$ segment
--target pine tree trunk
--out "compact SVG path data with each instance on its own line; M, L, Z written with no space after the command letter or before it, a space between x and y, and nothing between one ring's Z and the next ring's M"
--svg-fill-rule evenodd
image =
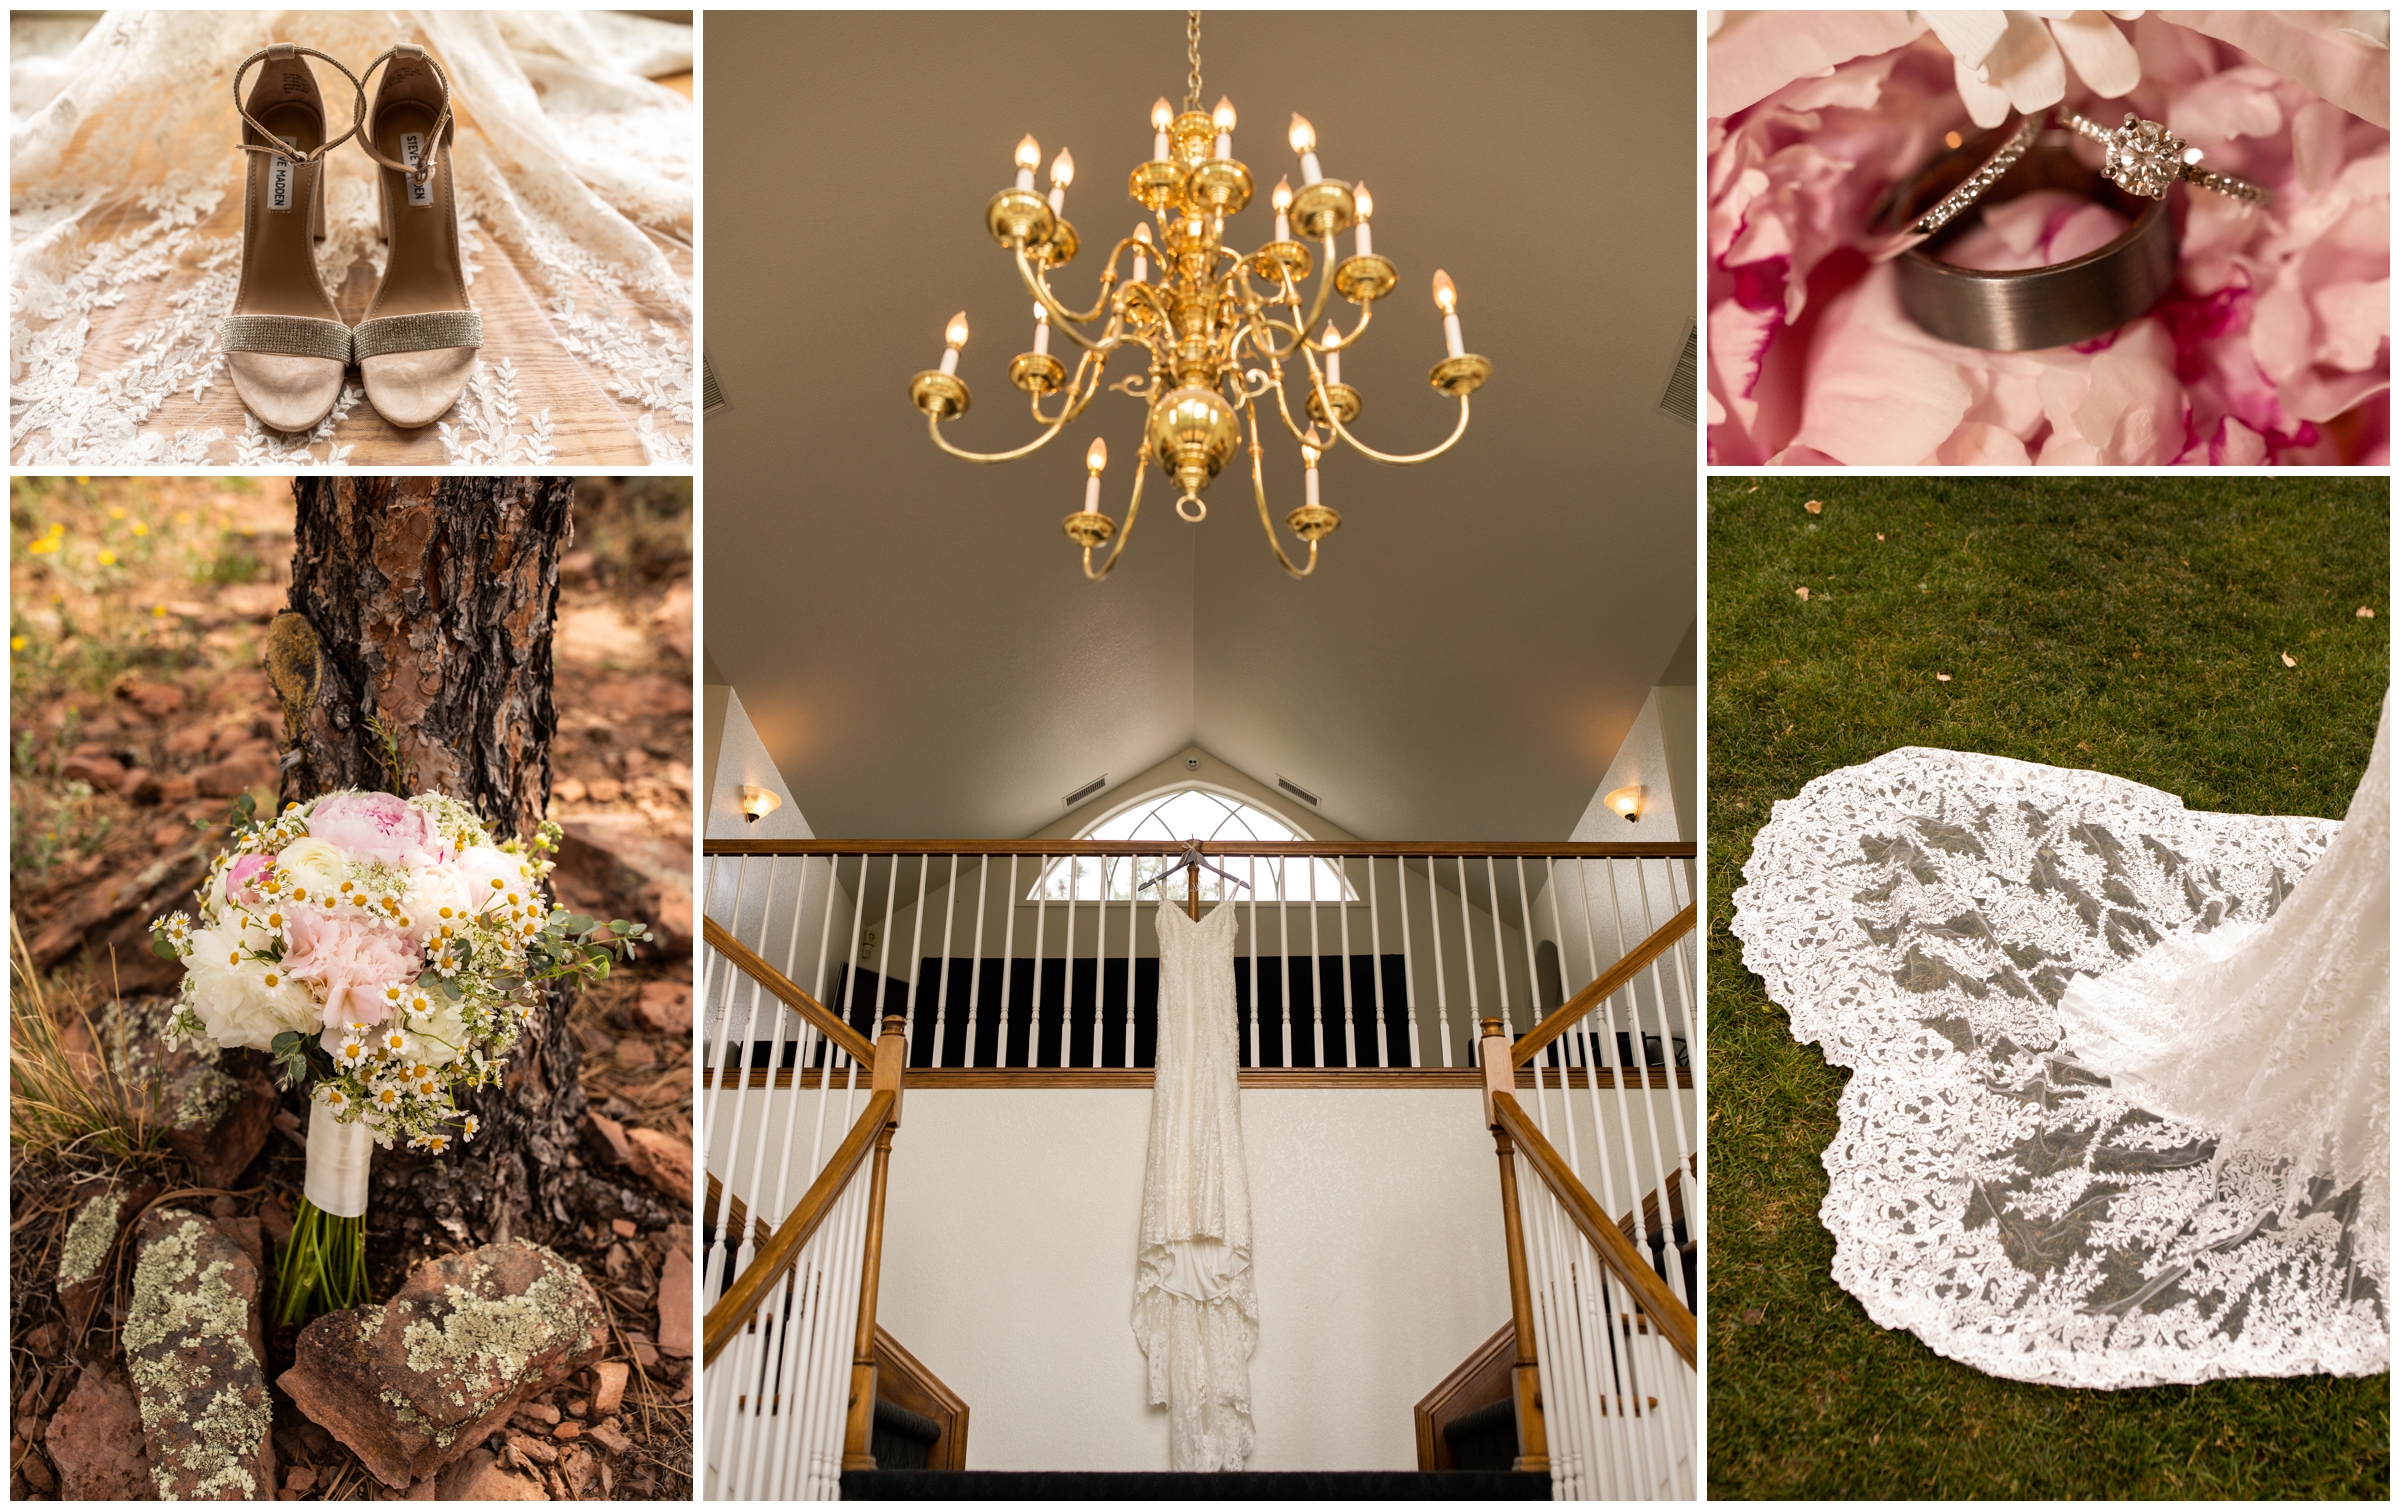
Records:
M290 611L269 628L267 662L287 719L283 800L291 803L343 788L443 793L471 805L498 837L531 835L547 807L551 777L553 634L560 554L572 538L572 479L456 477L301 478L293 482L297 515ZM568 998L556 991L513 1055L504 1083L466 1097L483 1126L477 1141L436 1162L395 1148L375 1154L369 1231L431 1246L437 1228L457 1242L493 1242L519 1235L549 1242L561 1227L624 1215L651 1227L667 1219L650 1197L591 1177L574 1151L585 1112L579 1044L568 1023Z

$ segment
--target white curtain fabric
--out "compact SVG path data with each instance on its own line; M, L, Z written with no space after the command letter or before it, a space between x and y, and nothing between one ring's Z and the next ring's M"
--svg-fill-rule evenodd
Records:
M2368 1375L2388 1370L2388 726L2347 821L2188 812L2175 796L2117 778L1968 753L1910 748L1817 778L1775 809L1746 862L1732 929L1798 1038L1849 1069L1820 1217L1837 1241L1833 1274L1883 1326L1909 1328L1938 1352L1990 1373L2044 1383L2112 1389L2243 1376Z
M691 101L633 70L689 66L690 27L568 12L119 12L82 31L53 21L12 20L11 462L39 468L190 466L689 466L693 426L692 241L697 118ZM449 415L413 433L384 424L353 377L329 417L307 436L268 432L246 413L228 381L216 331L238 284L244 166L231 82L241 60L275 40L317 47L359 72L397 41L425 45L449 73L458 128L454 148L462 257L486 338L473 379ZM328 154L328 235L317 252L320 275L345 320L361 319L381 275L371 161L351 141ZM337 134L349 126L356 91L333 69L311 59Z
M1196 924L1171 904L1154 909L1160 952L1157 1051L1132 1328L1148 1362L1149 1402L1169 1408L1171 1467L1178 1471L1238 1471L1246 1468L1254 1443L1248 1362L1257 1342L1258 1316L1252 1269L1250 1203L1241 1130L1233 959L1235 909L1221 905Z

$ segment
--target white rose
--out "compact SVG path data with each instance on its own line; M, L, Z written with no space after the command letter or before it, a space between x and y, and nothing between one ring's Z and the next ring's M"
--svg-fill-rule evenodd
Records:
M468 909L468 889L452 863L420 869L411 874L410 885L402 900L403 910L411 919L413 937L420 942L437 932L442 924L462 924ZM442 908L451 909L451 916L443 917Z
M461 1058L466 1047L468 1032L460 1005L443 996L436 995L434 1013L420 1022L411 1022L408 1027L417 1040L415 1057L425 1064L437 1067L447 1065Z
M287 976L275 964L254 959L250 952L265 948L270 939L263 931L229 926L195 930L186 965L192 985L190 1003L214 1042L223 1047L270 1048L276 1034L289 1030L308 1031L318 1024L318 1006L306 985Z
M322 904L337 895L340 884L350 878L350 860L340 848L327 841L304 836L287 845L277 856L276 865L287 881L305 889L308 902Z

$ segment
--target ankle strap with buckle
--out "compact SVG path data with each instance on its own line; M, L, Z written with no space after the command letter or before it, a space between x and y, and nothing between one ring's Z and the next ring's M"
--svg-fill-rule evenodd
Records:
M437 60L421 46L402 43L395 46L376 58L360 75L362 107L359 141L363 150L382 166L399 172L420 187L428 181L433 170L438 149L446 143L452 127L451 93L446 74ZM363 130L364 81L396 56L424 62L430 67L442 90L441 105L425 151L415 168L387 157L377 149L371 134Z
M239 65L232 84L237 113L249 126L275 145L242 142L242 150L294 159L303 163L311 163L362 130L367 104L363 82L337 59L316 49L289 43L276 43L253 54ZM310 151L300 152L248 112L242 89L244 76L253 66L270 59L292 58L303 55L324 59L353 84L356 95L353 123L348 130Z

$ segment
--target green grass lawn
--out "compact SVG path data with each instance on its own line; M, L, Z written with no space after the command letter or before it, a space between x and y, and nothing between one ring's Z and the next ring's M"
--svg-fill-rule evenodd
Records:
M1813 478L1712 480L1708 513L1709 1158L1708 1461L1714 1497L2389 1497L2389 1378L2247 1380L2104 1393L2006 1382L1939 1357L1910 1333L1879 1328L1829 1276L1833 1241L1817 1219L1844 1072L1797 1042L1727 931L1742 866L1771 807L1817 775L1911 744L1969 750L2117 774L2179 795L2192 809L2340 817L2368 761L2389 667L2389 485L2385 480Z

